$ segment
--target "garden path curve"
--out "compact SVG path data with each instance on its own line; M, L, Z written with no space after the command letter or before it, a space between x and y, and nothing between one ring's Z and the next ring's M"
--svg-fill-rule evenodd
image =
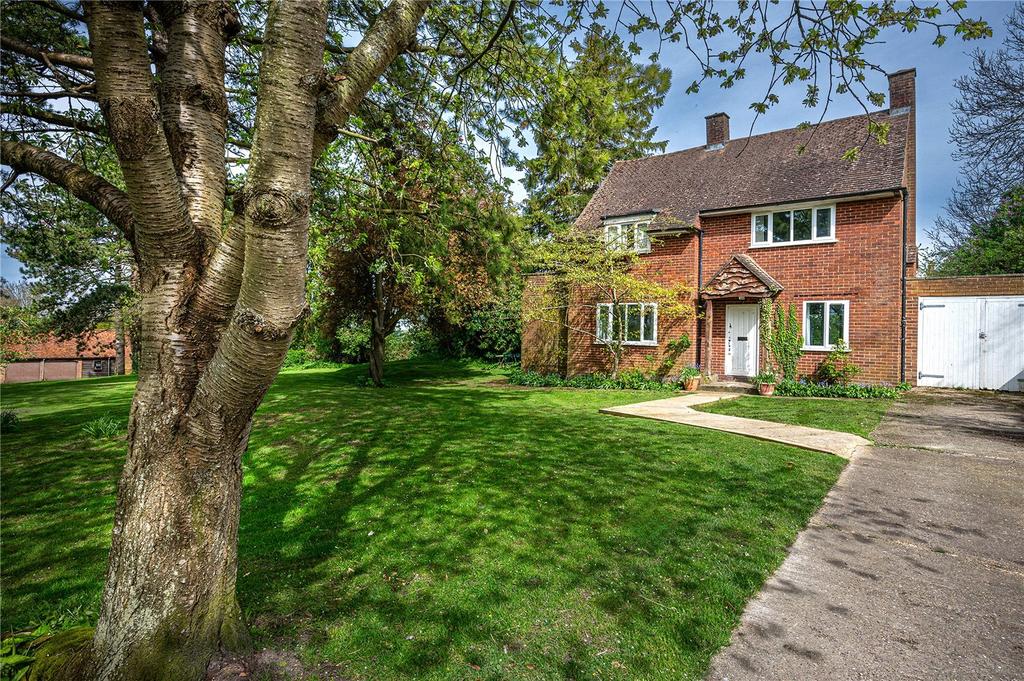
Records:
M850 460L860 448L872 444L869 440L853 434L802 426L699 411L691 407L698 405L738 397L736 393L699 392L682 396L619 406L604 408L599 412L614 415L654 419L722 431L789 445L805 449L830 453Z

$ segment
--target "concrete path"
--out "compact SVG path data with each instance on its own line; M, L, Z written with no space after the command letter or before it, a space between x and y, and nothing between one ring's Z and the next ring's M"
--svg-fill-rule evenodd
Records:
M849 464L823 506L795 542L782 566L749 604L730 644L714 658L708 679L1024 679L1024 397L916 391L895 406L872 435L880 446L866 448Z
M862 447L872 444L868 440L852 434L754 419L696 411L691 407L723 399L732 399L741 395L734 393L699 392L683 396L601 409L600 413L660 420L733 433L816 451L830 453L849 459Z

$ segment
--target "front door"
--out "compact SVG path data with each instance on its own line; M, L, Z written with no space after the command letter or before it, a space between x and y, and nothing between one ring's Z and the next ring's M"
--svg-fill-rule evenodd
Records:
M726 333L725 374L733 376L754 376L757 372L758 344L758 304L753 304L726 305Z

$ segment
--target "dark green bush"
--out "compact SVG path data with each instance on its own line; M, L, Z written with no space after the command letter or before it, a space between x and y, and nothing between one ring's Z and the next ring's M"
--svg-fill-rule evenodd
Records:
M342 366L336 363L321 359L312 351L306 348L289 348L282 368L291 369L328 368Z
M614 379L608 375L599 373L578 375L567 379L554 374L542 374L531 371L524 371L518 367L514 367L508 372L509 384L533 387L564 387L582 389L613 390L625 389L634 390L654 390L667 391L677 389L678 385L674 383L664 383L646 376L638 370L630 370L621 372L618 379Z
M5 409L0 412L0 432L5 433L15 430L18 426L20 419L17 413L11 409Z
M812 382L805 379L797 381L784 379L776 387L775 394L780 396L799 397L867 398L897 398L910 388L910 384L902 383L896 386L886 385L849 384L845 385L833 385Z

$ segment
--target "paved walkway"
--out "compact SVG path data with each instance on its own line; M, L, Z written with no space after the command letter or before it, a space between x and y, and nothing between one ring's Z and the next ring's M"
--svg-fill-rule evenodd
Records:
M754 419L697 411L691 408L697 405L741 396L735 393L699 392L682 396L601 409L602 413L660 420L733 433L816 451L831 453L849 459L861 448L871 444L868 440L852 434Z
M916 391L895 406L872 435L879 446L865 448L851 461L819 511L794 543L786 560L746 609L730 644L713 659L708 679L1024 679L1024 397Z

